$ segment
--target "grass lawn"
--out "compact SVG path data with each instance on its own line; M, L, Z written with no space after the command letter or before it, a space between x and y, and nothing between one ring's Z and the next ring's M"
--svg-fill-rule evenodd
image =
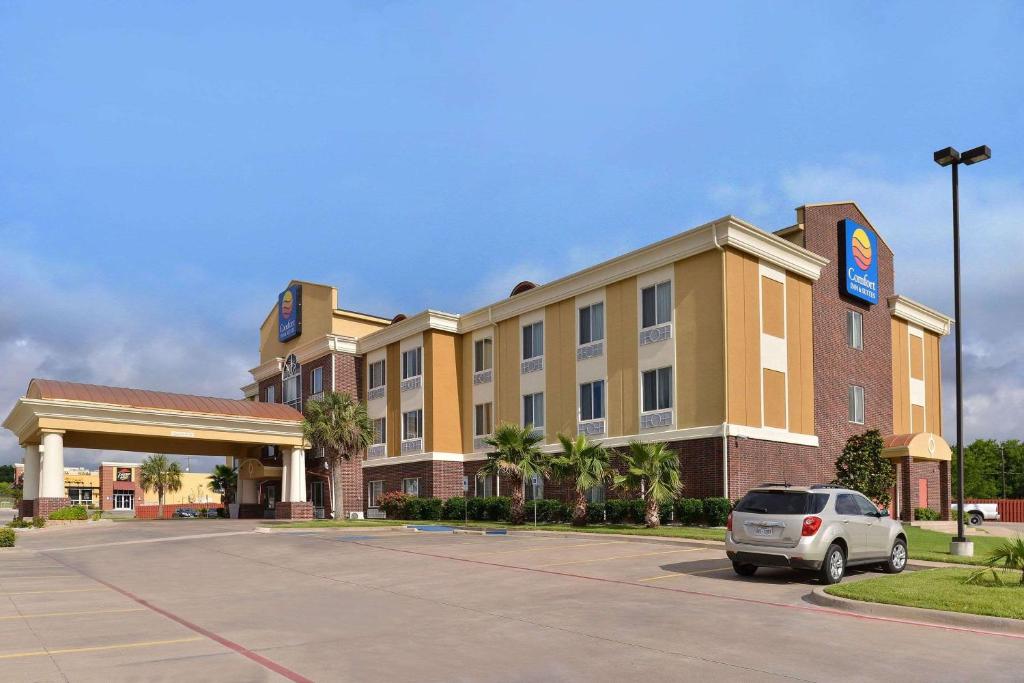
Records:
M944 568L903 573L898 575L835 585L827 588L827 593L841 597L863 601L1020 619L1024 619L1024 586L1019 585L1020 572L1007 572L1002 575L1003 586L996 585L989 573L979 585L966 585L962 582L974 570L964 569Z
M981 564L989 551L1007 539L997 537L968 535L968 540L973 541L975 553L973 557L960 557L949 554L949 546L952 534L927 530L906 525L904 527L908 541L908 554L911 559L966 564Z

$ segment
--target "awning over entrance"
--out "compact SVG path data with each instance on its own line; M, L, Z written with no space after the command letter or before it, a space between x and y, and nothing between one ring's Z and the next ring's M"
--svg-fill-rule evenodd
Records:
M923 432L914 434L891 435L884 438L882 457L893 459L909 456L915 460L951 461L951 449L947 442L940 435Z
M290 406L242 400L207 397L38 379L32 379L25 397L19 400L2 425L16 435L22 445L39 445L45 431L63 432L64 447L96 448L114 450L242 457L253 446L272 445L303 448L301 414Z
M284 514L312 515L306 500L305 461L302 414L289 406L244 400L217 398L47 380L32 379L25 396L20 398L2 425L13 433L25 450L23 513L29 516L42 515L68 504L63 479L64 447L191 455L232 457L235 463L258 457L261 446L276 446L285 456L281 469Z

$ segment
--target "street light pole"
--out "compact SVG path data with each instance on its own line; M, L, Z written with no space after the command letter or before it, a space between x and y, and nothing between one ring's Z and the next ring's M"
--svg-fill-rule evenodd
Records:
M951 546L951 553L959 555L973 555L973 546L967 542L964 531L963 515L964 507L964 447L963 424L962 357L962 337L963 321L961 308L960 273L959 207L958 169L960 164L972 165L991 157L991 150L985 145L970 150L962 155L954 148L950 147L934 152L933 159L941 166L952 166L953 249L954 273L955 358L956 374L956 436L958 465L957 510L957 534Z

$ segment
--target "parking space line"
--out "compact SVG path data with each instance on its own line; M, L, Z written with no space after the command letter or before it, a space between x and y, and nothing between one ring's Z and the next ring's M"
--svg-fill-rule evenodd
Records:
M42 580L68 578L81 578L77 575L73 574L57 574L53 575L24 575L20 576L4 575L0 575L0 583L9 580Z
M573 561L553 563L538 565L538 568L554 567L614 560L636 558L687 552L693 552L705 550L704 548L688 548L666 551L660 551L647 553L624 555Z
M70 593L93 592L105 591L108 589L101 587L95 587L91 588L68 589L46 590L27 591L11 592L0 592L0 595L7 596L34 595L37 594L51 594Z
M201 641L202 637L197 636L166 640L160 640L129 643L121 643L108 645L71 648L40 650L6 654L0 654L0 660L42 656L47 656L122 649L145 647Z
M582 548L594 546L601 546L615 544L627 543L629 541L609 541L603 542L555 546L534 546L525 548L505 550L491 553L484 553L484 555L502 555L523 552L529 552L547 550L557 551L558 550L573 548Z
M102 610L73 611L27 614L22 614L10 616L0 616L0 621L29 619L53 617L58 617L88 615L109 614L146 611L141 607L139 608L129 608Z
M722 567L690 572L678 572L637 579L637 581L644 582L680 577L701 575L711 573L725 571L729 569L728 567Z

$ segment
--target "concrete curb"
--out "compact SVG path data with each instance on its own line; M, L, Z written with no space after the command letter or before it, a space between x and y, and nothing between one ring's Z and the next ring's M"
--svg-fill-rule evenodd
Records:
M808 601L818 606L863 615L915 621L930 624L1017 635L1024 635L1024 620L971 614L931 609L854 600L828 594L823 586L815 589L807 597Z

